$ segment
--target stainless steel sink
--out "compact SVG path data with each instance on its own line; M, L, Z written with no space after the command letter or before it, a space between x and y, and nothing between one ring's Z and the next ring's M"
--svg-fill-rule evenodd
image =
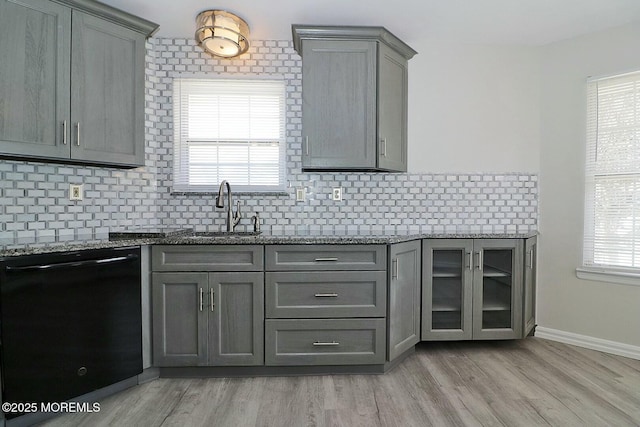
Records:
M261 232L247 231L209 231L205 232L195 232L193 237L202 238L230 237L250 237L257 236L261 234Z

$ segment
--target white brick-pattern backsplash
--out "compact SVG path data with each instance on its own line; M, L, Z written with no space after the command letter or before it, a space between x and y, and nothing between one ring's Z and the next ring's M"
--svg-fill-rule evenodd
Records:
M172 98L172 79L176 77L208 77L274 78L285 79L287 86L286 120L287 126L287 178L290 186L284 193L255 195L243 194L234 197L241 202L244 215L241 226L250 227L250 217L258 210L264 228L276 232L324 231L329 233L430 232L472 232L493 233L534 231L537 226L538 175L526 173L383 174L379 173L301 173L301 60L289 41L253 41L248 53L236 59L215 59L201 51L191 39L154 38L147 43L146 94L146 167L132 170L0 160L0 240L44 238L70 240L77 236L91 234L104 235L111 229L144 226L191 226L201 231L222 229L225 219L224 210L215 208L213 194L172 194L173 135ZM84 201L68 201L69 183L84 183ZM343 187L343 200L335 203L330 197L332 187ZM307 201L295 202L295 187L306 187Z
M244 218L240 224L250 228L250 217L258 210L264 227L270 227L273 232L322 231L331 232L480 232L484 233L527 232L535 230L537 225L537 175L520 173L480 174L460 173L440 174L352 173L305 173L301 172L302 132L301 59L289 41L254 41L246 55L234 60L215 59L205 53L189 39L158 39L155 44L160 98L157 103L162 113L158 118L158 180L160 211L163 226L171 226L177 224L194 227L201 231L221 229L226 219L223 210L214 208L214 194L172 194L171 167L173 158L172 79L178 77L201 77L280 78L286 80L287 90L286 110L287 178L290 185L285 194L236 195L235 199L241 201ZM343 201L331 201L332 187L343 187ZM306 202L295 202L296 187L306 187Z

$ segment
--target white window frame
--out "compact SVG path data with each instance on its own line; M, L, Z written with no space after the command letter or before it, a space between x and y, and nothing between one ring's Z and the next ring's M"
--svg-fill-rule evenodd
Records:
M173 111L174 133L173 193L202 193L217 192L219 184L222 180L227 180L235 193L272 193L285 191L286 175L286 82L282 79L259 79L217 78L180 78L173 79ZM239 139L232 139L214 136L210 138L189 138L188 107L188 97L190 93L195 93L197 85L205 85L214 91L220 88L226 92L240 87L240 93L257 92L266 87L269 94L276 92L280 95L279 104L279 137L268 139L252 139L246 135ZM238 146L249 146L248 150L261 144L271 145L276 144L279 150L278 155L278 184L263 185L258 183L246 185L235 183L233 178L225 175L220 169L220 163L211 162L216 171L211 174L217 177L206 184L195 184L191 182L190 165L188 150L189 144L195 142L202 145L209 144L217 152L225 145L238 144Z
M640 221L640 163L629 159L640 159L640 71L587 80L587 125L585 177L585 210L583 244L583 265L576 270L577 277L584 279L640 286L640 225L631 228L621 225L629 221L633 224ZM627 149L626 155L607 156L608 151L618 154ZM609 208L600 201L609 196ZM631 141L627 148L623 147L623 141ZM605 218L615 229L607 228ZM631 213L625 218L626 207ZM620 189L627 186L627 193ZM624 132L626 137L619 137Z

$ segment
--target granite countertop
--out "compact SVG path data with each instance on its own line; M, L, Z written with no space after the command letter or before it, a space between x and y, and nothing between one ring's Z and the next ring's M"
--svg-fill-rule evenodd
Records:
M72 238L58 239L47 239L19 240L8 242L0 242L0 257L4 257L79 250L151 245L170 245L183 244L187 245L216 244L253 244L257 245L278 244L391 244L426 238L497 238L520 239L536 236L537 232L521 233L383 233L359 234L339 233L328 234L318 231L311 231L291 233L280 233L264 232L258 235L251 233L239 235L227 235L216 233L194 233L192 229L181 229L169 228L151 229L149 228L112 232L107 235L76 236Z

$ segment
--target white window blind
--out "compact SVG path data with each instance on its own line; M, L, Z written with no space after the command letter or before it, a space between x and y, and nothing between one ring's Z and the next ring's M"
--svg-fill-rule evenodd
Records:
M583 262L585 266L630 269L640 269L640 72L593 81L588 83L586 184L584 246Z
M283 81L272 80L188 79L174 79L174 176L173 185L174 191L187 192L217 191L220 182L225 179L231 184L233 191L283 191L285 178L285 85Z

